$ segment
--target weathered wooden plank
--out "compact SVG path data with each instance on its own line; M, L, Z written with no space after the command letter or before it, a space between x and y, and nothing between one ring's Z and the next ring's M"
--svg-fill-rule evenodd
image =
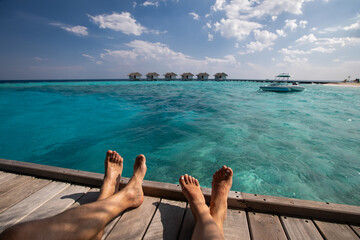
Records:
M181 229L180 231L179 240L186 240L191 239L194 229L196 221L191 211L189 204L188 205L185 214Z
M239 240L250 240L250 234L247 219L246 212L243 210L234 210L228 209L227 212L227 216L223 224L224 234L225 239L230 240L234 239Z
M17 188L13 189L13 190L8 192L0 198L0 213L1 213L10 207L16 204L26 198L32 194L45 186L51 182L52 181L40 179L30 179L32 180L28 181Z
M151 223L143 239L174 239L178 238L180 231L181 225L185 210L186 202L180 202L164 199L162 199L155 214Z
M148 226L149 226L151 220L160 202L160 198L149 197L145 196L143 204L139 207L125 212L106 238L107 240L118 239L142 239Z
M41 219L53 216L60 213L64 211L87 192L91 188L75 185L70 185L63 190L58 193L37 209L18 222L22 222L34 220Z
M314 224L311 219L301 218L297 218L285 216L281 216L281 220L283 223L285 227L285 229L289 236L291 240L303 240L307 239L312 240L321 240L323 239L321 235Z
M355 231L359 238L360 236L360 225L351 225L351 228Z
M251 209L252 211L267 212L276 212L285 215L293 215L305 217L309 217L340 222L353 223L355 224L360 222L360 206L354 206L305 200L268 196L230 191L228 199L228 204L229 208L236 208ZM74 183L83 184L90 186L100 187L103 180L103 174L94 173L69 169L55 167L16 161L0 159L0 169L7 171L25 174ZM174 200L185 201L185 199L178 184L161 183L145 180L143 183L143 189L146 196L161 197ZM204 188L205 199L209 202L211 190ZM122 178L120 186L124 187L129 179L127 178Z
M0 177L0 184L1 184L15 177L17 175L10 173L1 172Z
M358 223L360 222L360 206L356 206L323 202L305 200L288 198L244 193L240 194L238 202L240 202L244 205L243 208L249 209L253 209L253 211L266 212L270 213L275 212L279 213L283 215L292 215L305 217L309 217L333 221L337 222Z
M96 173L92 172L88 172L77 170L63 168L32 163L26 162L16 161L12 160L0 159L0 169L6 171L24 174L56 180L67 182L82 184L87 184L85 185L91 186L100 187L103 181L103 174Z
M8 209L0 214L0 232L20 221L29 214L36 210L38 208L61 191L65 189L70 184L59 182L52 182L27 198Z
M358 239L358 238L354 231L348 225L328 222L318 220L314 220L315 224L316 224L323 235L327 240L339 240L337 239L346 240L351 240Z
M25 176L17 175L19 176L14 175L14 177L5 182L1 184L0 185L0 196L7 193L8 192L20 186L26 182L29 181L35 178L33 178L29 176Z
M80 198L74 203L70 206L70 208L79 206L81 205L90 203L96 201L98 198L100 193L100 189L98 188L91 188L87 193Z
M260 240L264 239L271 240L276 239L287 240L287 238L280 221L278 216L276 215L267 214L254 212L249 212L248 215L252 237L255 240Z

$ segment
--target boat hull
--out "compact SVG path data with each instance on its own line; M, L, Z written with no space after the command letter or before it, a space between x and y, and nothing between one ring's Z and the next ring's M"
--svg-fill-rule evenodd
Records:
M266 86L260 86L260 89L264 91L281 92L300 92L304 90L305 88L301 86L287 85L279 85L273 86L270 85Z

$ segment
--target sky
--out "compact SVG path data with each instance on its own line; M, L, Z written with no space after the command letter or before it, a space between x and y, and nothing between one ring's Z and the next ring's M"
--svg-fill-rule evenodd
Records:
M121 0L38 0L34 1L16 0L0 0L0 80L40 79L122 79L132 72L139 72L144 75L149 72L158 72L161 76L168 72L174 72L179 75L185 72L197 73L206 72L212 76L218 72L228 73L228 78L257 79L273 79L275 75L284 72L289 72L293 80L343 80L349 77L353 79L360 77L360 0L137 0L133 1Z

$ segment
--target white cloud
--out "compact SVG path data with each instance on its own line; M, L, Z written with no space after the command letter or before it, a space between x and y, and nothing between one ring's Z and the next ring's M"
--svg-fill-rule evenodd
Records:
M343 28L343 29L347 31L351 30L360 29L360 22L356 22L356 23L350 25Z
M226 0L216 0L215 4L212 6L212 10L215 11L224 10L224 7L226 3Z
M288 36L287 35L284 30L280 29L279 29L277 30L276 31L276 32L279 36L284 37Z
M285 24L284 29L290 29L292 31L296 30L296 29L298 25L296 22L298 20L294 19L290 20L291 19L287 19L286 21L285 19Z
M197 14L194 12L190 12L189 15L193 17L194 20L199 20L200 19L198 14Z
M133 3L133 7L134 9L137 5L137 2L134 1Z
M326 48L319 46L320 47L316 47L309 50L312 52L316 52L325 53L331 53L335 51L337 49L333 48Z
M203 59L195 59L180 52L177 52L171 49L165 44L158 42L155 43L141 40L135 40L125 44L130 50L112 50L106 49L104 53L99 55L104 63L115 65L114 68L118 68L118 66L128 66L127 69L132 69L137 70L139 66L142 66L143 71L160 71L155 69L154 68L154 63L156 63L157 68L161 68L165 71L169 71L169 69L178 69L175 71L204 71L204 69L219 69L220 72L223 68L229 69L232 65L235 69L240 64L233 55L224 56L224 58L216 58L206 57Z
M77 25L78 26L73 26L60 23L50 23L50 25L56 26L61 28L62 29L72 33L79 36L87 36L88 34L87 28L83 26Z
M348 31L360 29L360 22L358 19L357 22L354 23L347 26L342 26L338 25L338 26L329 27L319 31L320 35L321 34L332 32L343 31Z
M208 33L208 41L213 41L214 36L210 33Z
M93 56L87 54L83 54L81 55L92 60L93 60L97 59Z
M258 30L254 30L254 37L256 41L253 41L247 44L246 45L247 50L246 53L251 53L264 51L262 50L266 49L270 49L272 48L270 47L274 45L274 41L277 39L277 35L271 32L264 30L265 31ZM240 54L245 54L242 52L240 52Z
M296 40L295 42L302 45L305 44L311 44L325 48L333 48L349 46L360 45L360 38L353 37L335 38L318 38L313 35L314 34L308 34L310 35L305 35L302 37Z
M302 28L306 28L306 26L308 23L308 21L304 20L300 20L299 22L299 26Z
M303 64L307 62L308 62L308 58L302 58L289 56L285 56L283 60L286 62L297 65Z
M155 1L146 1L142 4L141 5L146 7L147 6L154 6L158 7L159 6L159 2L157 1L153 2Z
M217 21L214 25L216 33L218 30L222 36L226 38L235 38L240 41L241 40L242 40L248 36L252 30L257 29L262 27L262 25L258 23L254 22L250 22L245 20L233 19L226 19L222 18L219 23Z
M105 14L94 16L88 15L93 23L97 24L100 28L105 29L111 29L116 31L120 31L128 35L133 35L140 36L147 29L138 23L136 21L131 15L129 12L123 12L120 14L115 12L112 14Z
M47 61L48 59L47 58L37 57L32 58L37 61Z
M210 28L212 27L211 22L211 21L210 21L206 23L207 28L211 29Z
M331 53L335 51L337 49L333 48L317 47L304 51L306 50L295 49L281 48L283 49L279 50L279 53L286 55L294 56L297 55L308 55L315 52L326 53Z
M228 2L225 0L216 0L215 4L211 7L213 11L225 11L228 18L237 18L248 19L253 17L257 17L259 18L266 15L274 16L278 16L282 13L286 12L298 15L302 14L302 8L304 3L312 1L313 0L265 0L261 2L259 1L237 0L231 0Z
M312 43L316 41L318 39L313 35L315 34L308 34L310 35L305 35L295 41L300 44Z
M271 19L272 17L272 21L276 21L277 17L278 16L272 16Z

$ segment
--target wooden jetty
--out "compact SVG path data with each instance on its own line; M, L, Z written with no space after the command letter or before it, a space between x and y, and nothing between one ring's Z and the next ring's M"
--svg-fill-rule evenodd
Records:
M338 239L347 240L360 239L360 206L354 206L269 196L230 191L228 201L229 207L224 225L225 239L262 239ZM103 177L103 174L82 171L16 161L0 159L0 232L14 224L36 219L46 218L62 212L67 209L97 200ZM194 218L182 193L179 185L144 180L143 185L145 196L144 202L139 208L123 212L106 227L103 239L190 239L194 228ZM201 188L208 202L210 199L211 189ZM123 186L128 182L129 178L122 178L121 185Z

